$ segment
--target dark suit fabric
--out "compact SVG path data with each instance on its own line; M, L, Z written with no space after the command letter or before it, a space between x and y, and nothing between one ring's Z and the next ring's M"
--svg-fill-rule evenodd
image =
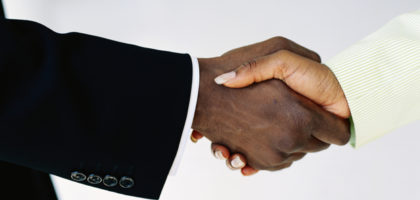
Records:
M57 198L52 184L49 175L43 172L20 166L4 162L0 162L0 175L4 181L0 182L1 194L1 199L10 200L57 200Z
M117 177L128 176L134 178L135 186L128 189L117 186L108 188L103 184L91 185L85 181L81 183L128 195L150 198L158 198L177 151L188 108L192 76L191 58L187 55L154 50L78 33L58 34L37 23L19 20L0 20L0 160L69 179L71 172L78 171L88 175L93 173L101 176L110 175Z

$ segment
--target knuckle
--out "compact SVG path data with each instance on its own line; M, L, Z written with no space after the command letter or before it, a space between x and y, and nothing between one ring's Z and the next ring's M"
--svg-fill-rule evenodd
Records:
M291 52L283 49L284 50L280 50L275 53L274 56L277 68L277 73L279 73L283 74L284 77L286 73L287 75L287 70L285 66L287 66L287 61L291 56Z
M284 48L288 46L288 40L285 38L281 36L276 36L270 39L275 43L276 46L280 48Z
M282 36L275 36L271 38L274 40L279 41L283 41L286 39Z
M282 60L290 56L291 54L291 52L287 50L283 49L276 52L276 54L277 58L281 60Z
M331 145L332 144L326 143L322 145L317 151L322 151L328 149Z
M293 162L285 164L284 164L281 169L283 169L291 167L292 163Z
M289 161L293 161L293 162L301 159L306 156L306 153L296 153L296 154L290 157Z
M306 130L310 127L312 127L315 121L314 118L314 111L309 109L305 108L305 103L309 103L309 100L304 99L300 100L299 98L297 105L296 103L295 106L293 110L294 112L292 116L292 119L294 119L294 125L295 129L300 130Z
M287 133L289 134L285 134L278 140L277 145L278 149L283 152L293 152L301 148L302 148L302 142L300 137L298 136L303 134L297 134Z
M289 156L288 154L283 152L280 152L276 154L278 155L274 158L273 163L273 165L278 165L283 163L287 160Z
M266 170L270 168L270 165L268 163L256 162L248 162L248 165L253 167L254 169L259 170Z
M343 135L338 141L338 145L344 145L348 143L350 139L350 134L346 134L348 133L344 134Z
M274 167L267 169L269 171L276 171L284 169L289 167L293 164L291 161L290 163L286 163L284 164L278 165Z
M339 133L334 135L338 135L337 144L338 145L344 145L348 143L350 139L351 135L350 133L350 129L348 125L348 121L344 120L341 120L342 125L343 124L340 128L338 132Z
M252 71L256 71L257 67L257 61L254 59L250 61L249 60L248 65L250 70Z
M311 55L313 60L318 61L316 62L321 62L321 58L319 54L315 52L312 52Z
M277 167L275 166L279 166L285 163L289 156L289 154L281 152L274 152L270 154L270 156L265 158L265 159L258 162L253 163L249 163L252 167L258 170L267 170Z
M256 64L252 63L255 61L253 60L249 61L248 61L242 64L241 68L243 71L247 71L251 72L255 66L252 66Z
M283 168L287 168L291 166L292 164L292 162L288 163L287 163L283 165Z
M249 61L244 64L243 65L243 70L248 72L253 75L254 79L254 82L258 82L262 80L262 76L259 72L258 68L259 68L257 60L254 59Z

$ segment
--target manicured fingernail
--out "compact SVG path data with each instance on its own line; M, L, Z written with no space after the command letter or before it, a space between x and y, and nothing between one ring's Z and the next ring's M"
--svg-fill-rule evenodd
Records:
M190 138L192 142L196 143L198 141L195 137L194 138L192 134L190 137Z
M229 72L221 75L215 78L215 80L216 84L220 84L219 85L223 84L236 77L236 72L234 71L230 72Z
M244 167L245 165L245 163L241 160L239 156L234 156L236 157L232 160L231 161L231 166L237 169L240 168Z
M227 159L223 156L223 154L220 150L216 150L214 154L214 156L218 159L223 160Z
M236 170L236 168L234 168L230 165L232 164L227 163L229 162L228 159L226 164L227 166L230 170Z

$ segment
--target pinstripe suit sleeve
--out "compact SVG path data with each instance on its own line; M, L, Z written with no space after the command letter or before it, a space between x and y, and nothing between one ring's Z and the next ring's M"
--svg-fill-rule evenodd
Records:
M352 116L352 131L351 144L357 148L379 137L400 127L420 119L420 9L418 11L404 14L395 18L389 22L383 27L342 52L325 63L333 71L340 83L347 98Z

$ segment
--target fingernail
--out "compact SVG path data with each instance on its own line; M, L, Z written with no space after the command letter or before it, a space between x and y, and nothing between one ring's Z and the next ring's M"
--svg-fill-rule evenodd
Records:
M214 156L218 159L223 160L227 159L223 156L223 154L220 150L216 150L214 154Z
M231 165L231 163L230 165L228 159L226 162L227 167L231 170L236 170L236 168L233 168Z
M236 72L234 71L230 72L229 72L221 75L215 78L215 80L216 84L220 85L225 83L234 78L235 78L236 74Z
M245 165L245 163L241 160L239 156L237 156L232 160L231 161L231 166L237 169L240 168L244 167Z
M195 137L194 138L192 134L190 137L190 138L192 142L196 143L198 141Z

